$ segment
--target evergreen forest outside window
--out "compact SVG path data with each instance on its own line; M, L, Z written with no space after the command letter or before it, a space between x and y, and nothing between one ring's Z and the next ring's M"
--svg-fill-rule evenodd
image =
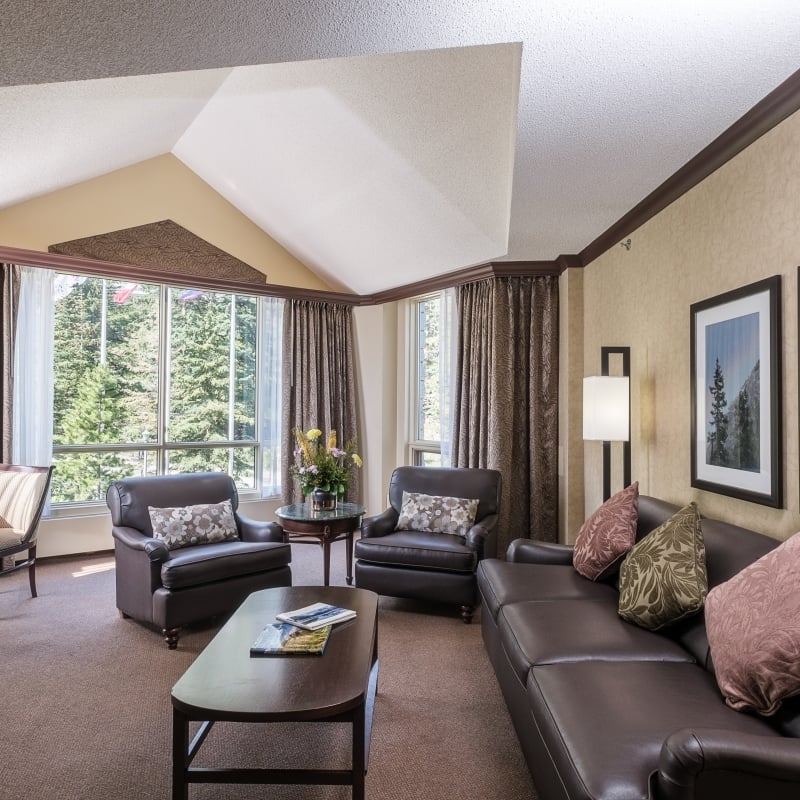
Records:
M411 353L412 386L410 460L414 466L450 466L450 431L452 407L452 362L453 352L454 292L444 291L411 300L412 320Z
M133 284L111 279L56 274L54 288L53 422L53 457L52 504L71 504L103 501L110 482L121 477L203 471L223 471L231 475L240 491L274 495L278 490L279 436L272 423L279 422L280 372L280 340L274 341L280 328L283 301L268 298L155 284Z

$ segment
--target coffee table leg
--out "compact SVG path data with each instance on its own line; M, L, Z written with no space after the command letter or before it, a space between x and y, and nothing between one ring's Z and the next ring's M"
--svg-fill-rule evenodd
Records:
M189 740L189 722L187 718L173 707L173 755L172 794L172 800L188 800L188 785L185 774Z
M366 767L365 752L365 705L361 704L355 711L353 721L352 764L353 781L352 796L353 800L365 800L365 771Z

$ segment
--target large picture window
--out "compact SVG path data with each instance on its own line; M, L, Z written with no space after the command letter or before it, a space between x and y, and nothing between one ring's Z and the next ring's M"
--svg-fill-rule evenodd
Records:
M280 408L271 408L280 398L280 321L284 302L278 299L155 284L132 284L116 280L55 273L53 285L53 474L51 500L54 505L77 504L103 501L110 481L126 476L214 470L230 473L241 491L273 495L277 489L279 435L274 434L268 421L280 419Z

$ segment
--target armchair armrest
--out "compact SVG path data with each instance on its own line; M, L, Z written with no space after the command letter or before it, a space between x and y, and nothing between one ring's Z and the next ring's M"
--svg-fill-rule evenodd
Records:
M506 560L510 562L570 566L573 562L573 546L520 538L511 542L506 552Z
M737 782L748 788L748 796L768 797L772 800L786 800L800 796L800 740L725 730L701 728L687 729L674 732L664 742L660 751L657 779L659 786L658 796L670 800L695 800L718 797L728 793L723 787L728 787Z
M362 519L361 528L361 538L367 538L384 536L392 533L395 529L399 515L393 507L389 507L382 514Z
M255 542L283 542L283 528L277 523L270 521L260 521L241 516L237 513L235 516L240 535L242 541Z
M152 562L162 563L170 558L170 552L164 541L145 535L137 529L125 526L112 526L112 537L130 549L143 551Z
M478 552L480 558L496 556L496 527L498 519L498 515L494 514L489 514L473 526L468 532L465 538L465 543L469 548Z

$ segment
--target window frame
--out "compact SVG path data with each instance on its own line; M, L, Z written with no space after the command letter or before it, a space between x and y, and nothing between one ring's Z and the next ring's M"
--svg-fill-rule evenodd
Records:
M254 415L256 421L253 439L223 439L208 441L189 441L167 440L169 406L167 395L169 388L171 316L168 312L171 290L193 288L190 282L160 281L151 276L137 282L158 286L159 296L157 304L159 327L155 440L148 441L98 444L52 444L53 457L59 453L153 452L156 460L155 474L165 475L170 452L194 449L224 450L245 449L253 451L254 483L253 488L237 486L237 492L242 500L273 500L279 497L280 486L272 487L277 493L264 494L265 433L262 423L263 404L265 400L263 351L266 346L265 301L280 299L260 292L249 292L243 287L196 287L208 292L252 299L256 301L256 317L254 351L256 369ZM106 507L104 500L84 500L61 503L50 503L47 516L53 518L91 515ZM76 275L94 280L125 281L118 275L101 275L63 267L53 267L54 274Z

